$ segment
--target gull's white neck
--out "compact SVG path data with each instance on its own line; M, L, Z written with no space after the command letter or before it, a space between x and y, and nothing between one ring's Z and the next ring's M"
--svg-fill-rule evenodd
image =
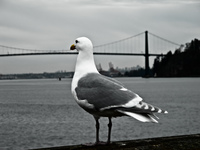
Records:
M79 74L94 73L98 73L94 60L93 53L89 51L84 52L80 51L79 52L77 59L75 71L75 75L76 73Z
M95 64L93 55L92 51L79 51L79 53L77 59L75 68L75 72L72 82L72 89L70 90L74 91L74 90L77 86L78 80L82 77L88 73L99 73L97 69Z

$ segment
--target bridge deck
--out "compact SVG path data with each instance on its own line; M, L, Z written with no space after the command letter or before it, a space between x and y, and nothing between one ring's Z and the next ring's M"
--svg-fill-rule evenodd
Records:
M0 57L4 57L15 56L20 56L35 55L74 55L79 53L75 52L50 52L52 53L48 52L46 53L24 53L8 54L0 54ZM107 53L109 52L105 53L99 52L94 52L94 55L117 55L132 56L145 56L145 54L141 53ZM148 56L163 56L166 54L148 54Z

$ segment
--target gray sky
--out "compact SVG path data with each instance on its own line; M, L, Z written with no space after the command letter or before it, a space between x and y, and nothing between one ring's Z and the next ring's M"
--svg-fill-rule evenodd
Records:
M150 32L180 44L184 44L195 38L200 39L200 0L114 0L0 0L0 45L3 45L15 47L35 49L68 49L77 37L84 36L89 37L92 41L94 45L99 45L122 39L148 30ZM0 57L0 73L16 73L49 72L61 70L72 71L74 70L76 59L75 55L58 56L54 55L52 56L29 56L7 57ZM101 63L104 69L108 69L108 64L111 60L115 67L130 67L138 65L144 66L144 57L126 56L95 56L96 63Z

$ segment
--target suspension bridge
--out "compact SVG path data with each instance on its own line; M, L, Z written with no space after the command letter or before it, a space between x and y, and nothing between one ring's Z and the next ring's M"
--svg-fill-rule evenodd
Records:
M94 55L118 55L137 56L141 56L145 57L145 76L148 77L149 75L149 57L152 56L164 56L169 50L174 51L181 46L181 45L161 37L147 31L144 32L140 33L133 36L109 43L104 44L100 45L94 46ZM19 48L2 45L0 45L0 57L16 56L37 55L73 55L78 53L76 52L72 52L69 50L47 50L29 49Z

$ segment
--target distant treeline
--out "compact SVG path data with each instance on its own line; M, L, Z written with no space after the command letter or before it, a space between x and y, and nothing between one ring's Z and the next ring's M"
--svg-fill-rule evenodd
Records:
M53 78L72 78L74 73L75 72L61 72L49 73L46 72L42 73L33 73L17 74L11 74L1 75L0 73L0 79L38 79Z
M200 77L200 40L196 39L195 39L190 42L191 43L186 43L184 47L184 45L181 45L178 49L177 48L173 54L170 50L165 56L155 58L153 66L150 70L150 76L159 77ZM145 75L145 69L143 68L141 68L137 70L133 70L125 72L124 76L135 77L140 77Z
M171 51L169 51L166 55L162 57L158 57L154 60L153 69L154 75L158 77L200 77L200 41L197 39L195 39L190 42L191 43L186 43L184 47L184 45L180 46L181 47L176 50L175 51L173 55Z

